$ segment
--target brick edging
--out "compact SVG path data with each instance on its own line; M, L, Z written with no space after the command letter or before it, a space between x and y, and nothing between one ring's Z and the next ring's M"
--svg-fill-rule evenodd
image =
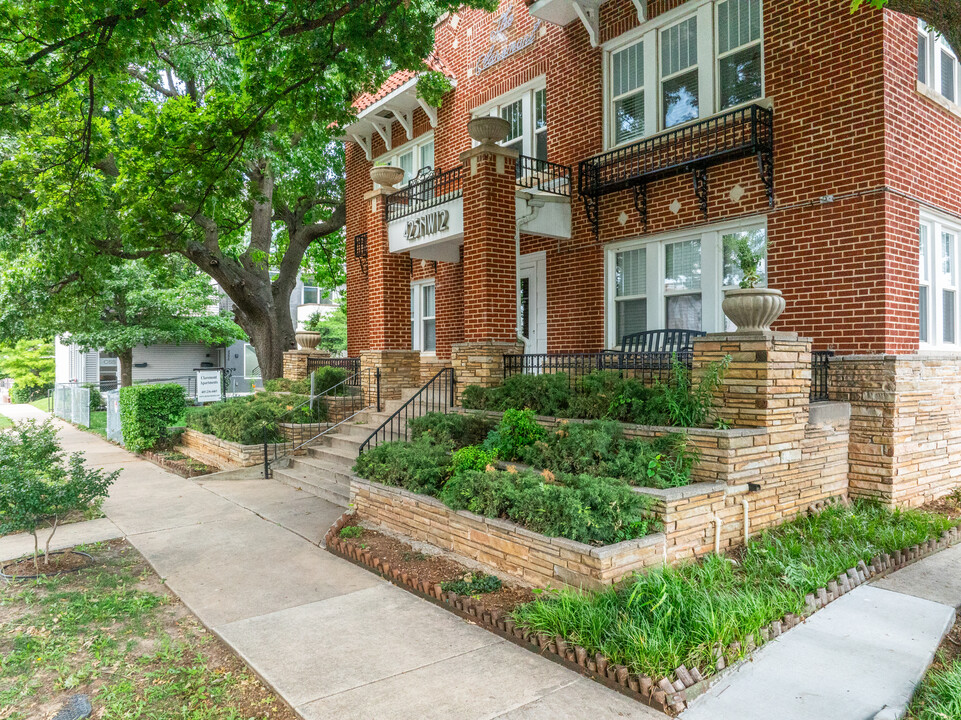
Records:
M868 563L862 561L822 587L805 596L805 609L801 615L790 613L762 628L757 639L749 635L746 653L736 641L726 648L719 645L714 650L715 663L713 671L686 668L683 664L674 670L673 677L654 678L629 672L627 666L612 664L601 652L590 656L585 648L570 644L560 636L552 637L517 627L511 619L496 609L489 609L471 597L443 591L440 584L429 584L397 570L365 550L339 539L339 530L358 517L352 509L342 515L325 535L325 544L328 551L375 573L392 583L524 648L547 658L668 715L677 715L685 709L688 703L708 689L716 678L715 673L746 659L759 647L801 623L808 617L865 582L902 568L961 541L961 526L955 526L941 534L940 538L888 554L878 554ZM820 511L825 505L819 502L811 511Z

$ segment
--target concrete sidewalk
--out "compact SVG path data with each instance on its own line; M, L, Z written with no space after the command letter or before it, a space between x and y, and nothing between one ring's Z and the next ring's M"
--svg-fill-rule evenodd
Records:
M104 512L192 611L231 646L291 705L307 720L506 719L517 720L637 718L651 720L665 717L576 673L519 648L324 551L316 544L342 511L339 507L274 481L254 480L190 481L171 474L91 434L61 422L64 449L85 452L88 463L123 471L104 505ZM1 405L0 412L14 419L48 416L30 406Z

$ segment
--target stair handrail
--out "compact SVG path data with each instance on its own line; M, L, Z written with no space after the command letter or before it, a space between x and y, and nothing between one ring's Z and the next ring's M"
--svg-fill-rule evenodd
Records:
M453 368L445 367L438 372L367 437L359 448L358 456L384 442L406 437L406 425L408 420L421 416L427 412L447 412L454 406L456 395L456 380ZM446 400L446 404L442 404L440 400Z
M328 388L324 392L311 395L307 400L292 408L272 422L264 422L262 428L264 467L264 478L271 478L271 467L279 461L292 455L302 448L315 442L320 438L343 425L371 407L380 408L380 383L381 375L379 369L367 368L350 375L340 382ZM319 400L326 402L329 398L348 398L353 399L343 418L332 424L326 421L326 427L318 432L310 430L305 432L303 424L286 422L284 418L294 418L307 405L312 405ZM285 426L297 426L297 438L283 441L279 450L277 443L270 443L270 430ZM273 444L273 458L270 457L269 447ZM322 424L318 422L310 422L307 427ZM357 394L349 391L359 389L361 391Z

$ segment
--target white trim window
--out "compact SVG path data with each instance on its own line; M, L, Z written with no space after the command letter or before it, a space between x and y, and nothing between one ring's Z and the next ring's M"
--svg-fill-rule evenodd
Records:
M919 343L923 346L935 348L957 349L959 342L959 270L959 238L961 234L961 224L932 214L922 213L919 227L919 297L918 301L919 317Z
M322 292L320 287L304 285L302 288L302 305L313 304L320 304L322 300Z
M411 282L411 330L412 350L430 353L436 352L436 288L434 280Z
M244 343L244 378L261 378L262 374L254 347L249 343Z
M404 177L400 185L406 185L424 169L434 169L434 134L430 132L422 135L392 152L377 159L377 163L384 163L404 170Z
M764 98L762 0L702 0L687 3L606 44L604 69L606 146L614 147Z
M680 232L613 244L606 249L606 335L608 347L618 347L624 335L651 329L669 328L714 331L731 329L721 309L724 289L736 288L742 278L735 249L743 240L760 259L758 268L762 286L767 284L767 233L763 218L723 224L695 231Z
M923 21L918 20L918 80L934 90L946 99L954 103L961 104L961 67L957 54L937 31L929 28Z
M475 110L473 116L495 115L507 120L509 124L508 136L500 145L515 150L521 155L547 161L547 143L548 123L545 80L540 78Z

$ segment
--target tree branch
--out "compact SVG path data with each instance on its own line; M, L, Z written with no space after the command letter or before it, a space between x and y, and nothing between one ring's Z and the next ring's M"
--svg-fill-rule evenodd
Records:
M155 91L169 98L174 98L179 97L179 94L173 90L164 87L158 83L151 80L132 65L126 69L127 74L136 79Z

